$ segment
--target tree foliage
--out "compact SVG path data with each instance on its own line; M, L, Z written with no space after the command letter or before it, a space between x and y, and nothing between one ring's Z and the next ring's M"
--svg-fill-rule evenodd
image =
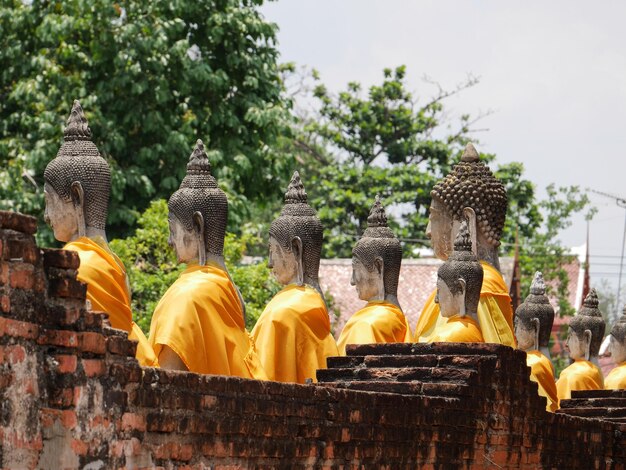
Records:
M13 0L0 5L0 180L0 206L38 215L42 213L42 193L24 193L20 176L26 171L40 184L44 167L54 156L61 143L63 126L74 98L81 100L93 131L94 141L112 168L112 195L109 224L112 234L125 234L152 199L169 197L178 187L195 140L201 137L210 150L214 171L233 202L232 227L238 227L247 210L246 200L260 202L278 196L276 178L289 172L291 163L274 152L276 136L287 133L288 103L283 97L275 44L276 26L264 20L258 10L263 0L209 0L201 1L163 0L123 0L116 4L107 0L57 0L28 2Z
M124 239L111 240L110 246L124 262L130 280L132 295L132 305L134 320L147 333L149 329L153 311L162 296L183 270L185 266L177 263L175 256L168 244L169 230L167 217L168 213L166 200L158 200L152 202L148 209L139 217L137 230L133 235ZM227 233L224 251L225 261L234 284L238 286L245 301L247 326L252 328L267 303L280 288L272 278L266 262L242 263L248 244L254 241L254 235L246 234L242 236Z

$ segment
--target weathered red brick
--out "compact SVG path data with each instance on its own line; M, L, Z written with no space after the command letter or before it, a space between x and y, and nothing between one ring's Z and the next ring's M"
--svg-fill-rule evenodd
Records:
M36 339L39 335L39 326L33 323L23 321L15 320L7 318L3 320L4 326L4 334L9 336L27 339ZM2 327L0 327L0 331L2 331Z
M6 295L0 295L0 310L5 313L9 313L11 310L11 306L10 297Z
M78 269L80 264L80 259L77 252L69 250L47 249L43 249L44 267L53 267L65 269Z
M0 286L3 285L8 284L9 280L9 263L5 261L0 261Z
M0 229L9 229L31 235L37 232L37 219L34 217L8 211L0 211Z
M78 340L77 333L72 331L62 330L47 330L38 336L37 343L44 345L51 345L69 348L74 348L78 346Z
M86 376L90 378L93 377L98 377L104 375L106 371L106 365L104 360L100 359L82 359L82 365Z
M143 432L146 431L146 421L144 416L138 414L132 413L124 413L122 416L122 430L135 430Z
M72 373L76 371L77 367L77 355L71 355L59 354L54 356L54 357L58 364L57 371L61 373Z
M81 332L78 336L79 347L81 351L94 353L95 354L104 354L106 351L106 343L105 338L102 334L94 332Z
M20 263L12 268L9 274L9 284L11 288L15 288L28 290L33 288L34 283L34 279L33 266L29 264Z
M21 345L17 345L5 346L5 355L9 362L14 363L18 363L24 361L27 355L25 348Z

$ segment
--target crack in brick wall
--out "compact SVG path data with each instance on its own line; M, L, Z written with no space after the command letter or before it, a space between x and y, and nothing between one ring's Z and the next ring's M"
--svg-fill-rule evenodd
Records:
M298 385L141 368L133 357L136 346L124 332L111 328L104 313L85 311L85 286L76 280L77 254L61 250L39 250L34 239L36 219L0 210L0 461L3 468L131 468L225 469L230 468L534 468L622 468L625 448L624 424L545 412L545 401L536 395L536 385L529 381L523 353L502 346L445 344L360 346L351 349L348 357L330 359L328 370L319 372L320 385Z

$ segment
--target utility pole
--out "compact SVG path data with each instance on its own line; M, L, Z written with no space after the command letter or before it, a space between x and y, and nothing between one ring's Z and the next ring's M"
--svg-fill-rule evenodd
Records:
M619 272L618 281L616 301L616 308L617 310L615 319L620 317L620 309L619 307L621 291L624 259L624 251L626 240L626 210L625 211L625 215L623 235L622 239L621 252ZM626 202L626 198L621 197L595 190L589 188L589 191L607 198L613 199L618 207L626 209Z

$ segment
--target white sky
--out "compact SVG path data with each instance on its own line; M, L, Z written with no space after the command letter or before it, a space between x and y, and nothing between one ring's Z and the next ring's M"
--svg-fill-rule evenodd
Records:
M447 101L446 108L457 115L491 109L496 112L480 122L489 131L476 134L481 142L479 150L496 153L499 162L524 161L527 178L536 184L540 194L548 183L588 187L626 197L626 1L587 2L579 1L520 1L312 0L279 0L263 6L264 17L280 25L279 46L283 60L316 68L331 91L341 91L349 81L358 81L366 85L382 82L382 68L406 64L409 88L419 96L429 97L434 91L421 81L425 74L450 89L470 73L481 78L480 84ZM625 211L608 199L592 196L599 210L591 226L590 239L591 255L620 256ZM616 284L617 275L603 276L592 273L618 273L619 258L591 258L592 283L597 283L602 276ZM562 236L563 242L571 246L584 244L587 226L581 216ZM598 263L612 263L616 266L605 266Z

